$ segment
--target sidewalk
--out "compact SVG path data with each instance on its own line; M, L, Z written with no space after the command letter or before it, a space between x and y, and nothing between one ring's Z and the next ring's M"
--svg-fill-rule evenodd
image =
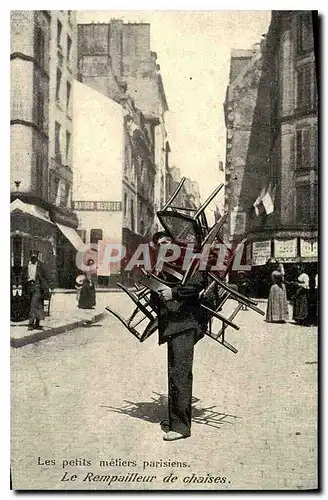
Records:
M65 290L66 292L55 290L52 299L50 312L50 316L45 318L46 319L42 322L43 330L27 330L28 324L27 320L17 323L11 322L10 333L10 342L12 347L20 347L58 334L67 332L85 325L94 323L100 320L106 313L104 309L109 302L108 298L108 294L114 292L121 293L116 290L108 291L108 293L98 293L97 289L97 303L95 309L91 310L83 310L77 308L76 295L73 291Z
M27 320L17 323L11 322L10 335L10 343L12 347L19 347L42 340L51 336L67 332L83 326L92 324L100 320L107 314L105 308L112 300L114 296L118 296L122 293L119 288L103 289L97 289L97 304L95 309L91 310L82 310L77 308L76 299L76 290L66 290L58 289L54 290L51 304L50 315L42 322L43 330L27 330L28 324ZM267 299L255 299L260 304L265 304Z

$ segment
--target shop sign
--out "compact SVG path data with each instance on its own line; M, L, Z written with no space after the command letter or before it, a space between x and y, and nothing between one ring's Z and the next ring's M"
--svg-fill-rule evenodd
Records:
M93 211L122 211L122 202L120 201L73 201L73 208L74 210Z
M301 257L304 258L317 258L318 254L317 249L317 241L315 240L307 240L301 239L300 242Z
M252 260L253 266L256 266L265 265L268 260L271 256L271 240L267 240L263 241L253 242L252 247Z
M289 259L293 259L297 257L297 240L295 237L294 239L280 240L274 240L275 258Z

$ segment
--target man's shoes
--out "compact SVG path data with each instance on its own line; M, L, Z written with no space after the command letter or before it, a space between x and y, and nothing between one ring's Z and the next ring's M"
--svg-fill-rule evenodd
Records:
M34 328L36 330L43 330L43 326L39 325L35 325Z
M173 441L190 437L190 434L183 434L173 431L169 431L163 436L163 440L168 441Z
M33 330L34 329L33 325L29 325L28 328L28 330Z

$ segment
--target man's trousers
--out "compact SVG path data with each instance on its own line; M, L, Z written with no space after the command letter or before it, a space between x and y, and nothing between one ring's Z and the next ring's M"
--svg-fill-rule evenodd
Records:
M169 429L184 435L190 435L191 427L192 382L193 380L192 370L195 339L195 330L188 330L172 337L168 342L168 402L169 424Z

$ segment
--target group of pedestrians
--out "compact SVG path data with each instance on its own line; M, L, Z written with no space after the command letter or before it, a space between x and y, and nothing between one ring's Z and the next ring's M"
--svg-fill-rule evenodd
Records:
M272 323L286 323L289 319L289 310L287 296L286 285L297 285L296 291L293 297L293 319L296 324L305 326L316 325L318 317L318 275L316 275L314 287L310 287L310 278L299 266L299 275L297 279L297 283L290 281L286 281L284 269L282 264L278 263L277 269L273 271L271 275L272 283L269 294L266 315L266 321Z

